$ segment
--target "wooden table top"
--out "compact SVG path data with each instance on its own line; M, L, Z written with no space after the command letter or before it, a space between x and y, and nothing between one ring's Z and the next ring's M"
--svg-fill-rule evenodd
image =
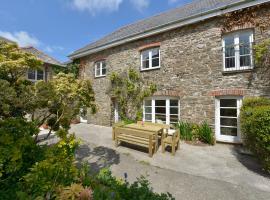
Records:
M155 133L160 131L164 128L160 127L147 124L141 125L143 124L139 124L133 123L135 124L131 124L125 125L126 128L130 128L134 129L147 131L151 132L155 132Z

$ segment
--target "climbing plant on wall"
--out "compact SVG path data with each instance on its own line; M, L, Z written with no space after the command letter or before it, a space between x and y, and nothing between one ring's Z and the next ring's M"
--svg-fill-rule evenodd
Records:
M242 28L249 27L257 27L262 31L266 29L266 28L270 26L270 14L268 10L263 8L265 8L270 7L270 4L262 4L260 5L251 7L240 10L234 11L235 12L226 13L224 16L222 24L222 32L228 32L234 30L235 28L242 27Z
M152 95L156 90L156 85L152 83L146 82L141 78L139 73L135 70L130 68L126 71L119 73L113 72L110 77L111 84L109 90L110 95L118 102L119 110L119 114L122 120L137 120L141 119L142 115L142 104L144 98Z

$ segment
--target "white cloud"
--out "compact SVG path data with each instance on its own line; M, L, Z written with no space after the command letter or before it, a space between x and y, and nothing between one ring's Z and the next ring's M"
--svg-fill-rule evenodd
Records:
M116 11L118 10L120 5L123 1L124 0L72 0L72 5L77 9L83 11L88 11L92 14L95 15L97 12L104 11L104 10L110 12Z
M177 0L168 0L169 5L170 4L173 4L179 1Z
M50 53L52 53L56 51L62 51L65 49L63 47L59 46L47 46L43 49L47 52Z
M0 36L4 37L10 40L14 41L19 44L18 45L22 47L27 46L36 46L36 47L40 45L41 43L37 38L31 35L25 31L12 32L0 31Z
M149 0L130 0L130 1L134 6L137 10L141 11L149 6L150 2Z

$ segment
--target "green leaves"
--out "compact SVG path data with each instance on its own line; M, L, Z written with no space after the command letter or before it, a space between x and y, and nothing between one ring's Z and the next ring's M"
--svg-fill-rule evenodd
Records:
M244 100L240 115L241 129L245 144L259 159L262 163L265 169L270 172L270 99L266 98L249 98Z
M109 93L115 98L119 105L119 112L121 119L125 119L136 120L141 119L141 109L144 98L152 95L156 90L156 85L152 83L145 83L136 70L130 68L129 70L124 72L120 73L113 72L110 77L111 85L109 89Z

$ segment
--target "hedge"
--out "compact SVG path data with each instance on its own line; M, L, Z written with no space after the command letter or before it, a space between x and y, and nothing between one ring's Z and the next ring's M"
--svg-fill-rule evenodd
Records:
M261 162L263 166L266 171L270 172L270 99L266 98L249 98L244 100L243 105L241 109L240 119L241 123L241 130L243 137L244 143L254 154Z

